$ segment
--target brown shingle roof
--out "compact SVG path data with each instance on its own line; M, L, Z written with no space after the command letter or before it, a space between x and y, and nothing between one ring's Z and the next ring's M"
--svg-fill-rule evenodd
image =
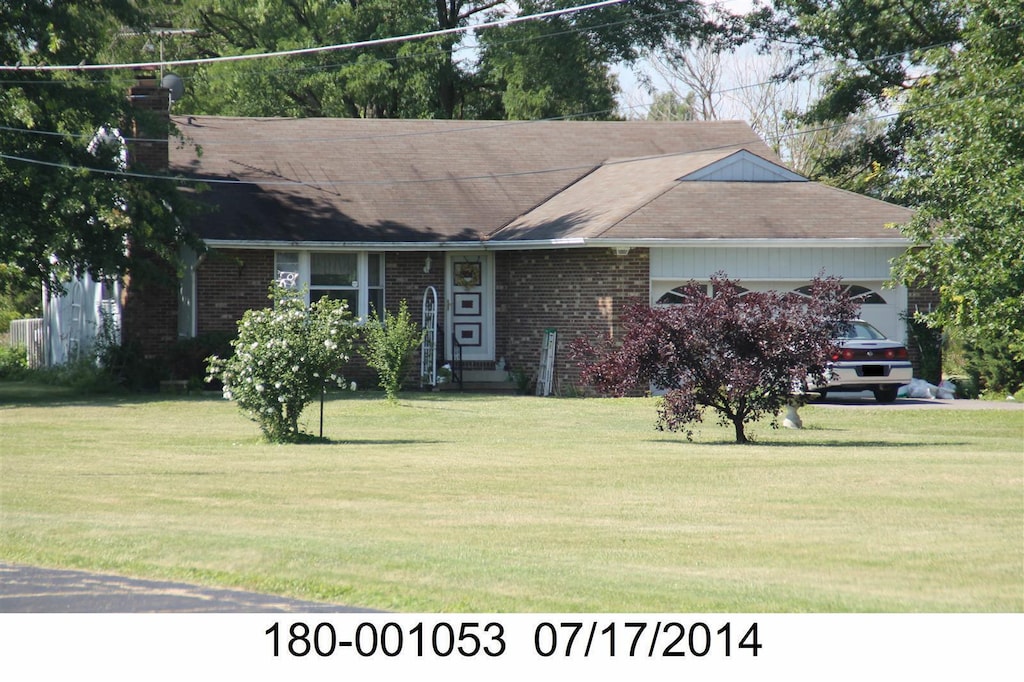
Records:
M879 236L882 223L907 218L889 205L808 183L736 183L678 182L678 178L741 148L778 164L772 151L743 122L531 122L363 119L271 119L183 116L174 118L182 134L203 149L199 157L192 147L171 147L171 166L174 173L217 180L203 198L217 208L193 223L203 239L255 242L406 243L547 240L563 238L641 239L718 237ZM788 185L807 185L803 190L791 190Z
M522 122L354 119L257 119L196 116L174 118L183 134L203 148L199 158L190 147L171 149L172 170L186 175L245 182L212 185L206 197L220 209L197 223L200 234L209 239L300 241L452 241L481 239L562 190L612 157L635 157L749 144L770 152L742 122L691 123L609 122Z
M901 233L886 226L906 222L914 213L909 209L814 182L697 182L678 182L673 189L600 234L606 239L627 239L639 235L656 239L709 239L902 239Z

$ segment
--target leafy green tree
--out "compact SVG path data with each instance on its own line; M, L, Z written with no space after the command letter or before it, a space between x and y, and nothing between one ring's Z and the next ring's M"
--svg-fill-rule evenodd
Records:
M182 105L194 113L259 116L263 115L418 118L523 118L600 112L610 118L616 90L607 68L614 62L634 63L648 49L672 34L687 38L705 26L701 4L695 0L636 0L629 3L480 31L474 41L462 33L277 59L223 63L181 68L190 88ZM488 0L368 0L253 3L248 0L181 0L175 3L148 3L164 12L168 23L196 30L186 36L166 38L166 48L201 57L227 56L342 44L467 27L474 24L578 6L567 0L532 0L513 4ZM140 37L123 49L138 52L145 39Z
M182 226L191 205L169 180L123 175L123 146L118 142L100 144L96 136L103 127L128 135L127 122L145 117L132 109L126 95L133 76L100 72L47 72L24 69L3 72L0 93L0 257L9 283L44 282L55 288L73 276L88 272L95 277L115 277L132 269L141 270L140 252L175 265L182 245L198 246ZM124 0L96 0L74 3L28 0L0 4L0 62L11 64L73 64L103 61L104 50L125 25L144 30L145 20L132 3ZM167 130L158 118L146 120L146 135L158 136Z
M684 102L672 92L663 92L657 94L648 110L647 119L661 121L682 121L694 119L694 106L695 96L691 91Z
M919 209L917 215L902 231L915 243L896 263L895 276L908 283L935 287L942 294L938 309L919 313L932 326L957 328L968 343L992 356L1010 356L1018 363L1017 382L1024 369L1024 90L1021 85L1024 81L1024 5L1008 0L988 0L974 3L962 33L962 43L934 48L927 55L931 73L920 80L907 98L904 115L912 129L899 170L898 197ZM998 372L991 377L1000 384L1015 372ZM1020 386L997 386L1013 390Z
M937 310L917 312L933 328L945 327L965 340L967 349L1024 363L1024 269L1021 246L1024 242L1022 181L1024 96L1021 92L1024 10L1019 0L859 0L839 4L825 0L775 0L773 10L762 10L751 16L751 26L771 39L785 39L801 48L802 59L789 76L815 69L822 55L839 63L824 77L824 92L805 120L810 125L844 124L860 118L860 133L835 146L819 167L819 179L918 208L917 217L902 230L915 246L895 263L894 278L911 286L933 286L942 296ZM997 383L1020 372L999 372L989 378Z
M366 347L361 351L370 367L377 371L381 388L385 390L387 399L391 402L396 401L403 382L408 374L413 351L422 343L424 332L416 322L412 320L406 301L401 300L397 315L385 309L383 318L379 316L376 310L372 310L362 332Z
M571 116L576 119L608 119L615 106L615 99L618 89L606 62L600 59L583 35L569 31L569 23L553 20L515 25L499 31L488 32L481 35L481 68L479 76L487 91L500 94L500 104L492 114L494 118L522 120Z
M273 442L295 442L304 438L299 425L299 419L305 407L322 394L328 384L344 385L342 369L349 360L358 330L344 301L323 298L306 308L304 293L297 290L273 286L270 292L274 307L247 311L238 324L238 337L232 341L233 355L226 359L215 356L208 358L208 381L216 379L222 381L224 398L237 402L240 408L258 425L267 440Z
M827 67L820 79L823 93L803 117L808 128L836 125L850 126L852 120L894 112L895 106L914 86L922 69L926 67L926 56L931 46L953 44L958 40L965 9L974 0L855 0L839 3L828 0L774 0L772 9L760 8L748 17L753 32L771 44L785 43L795 51L798 59L779 77L804 79L820 72L823 61ZM820 174L815 177L835 185L886 199L896 176L892 170L901 153L906 136L910 131L902 117L887 119L887 125L850 128L841 144L834 144L829 155L819 161Z

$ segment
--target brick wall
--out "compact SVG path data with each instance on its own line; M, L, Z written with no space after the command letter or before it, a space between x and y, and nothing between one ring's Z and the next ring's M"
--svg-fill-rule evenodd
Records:
M137 115L131 122L131 135L133 139L128 146L128 161L133 170L140 171L162 172L167 170L169 163L169 149L167 140L169 117L169 90L161 87L155 79L143 79L129 89L129 99Z
M246 310L267 308L271 303L268 297L269 287L274 278L274 252L269 250L210 249L196 271L197 312L197 333L202 334L210 332L237 332L237 324Z
M577 337L598 332L617 331L623 305L638 298L646 301L649 289L649 250L633 248L627 256L616 256L608 248L498 252L496 265L497 355L505 358L510 369L534 373L538 369L543 332L548 328L557 329L558 339L555 360L555 391L568 394L579 387L579 370L568 355L568 344Z
M929 334L927 330L921 335L915 333L914 327L910 325L908 319L908 352L914 368L914 376L924 379L934 384L938 384L942 379L942 353L940 338L937 334ZM913 287L908 289L908 318L912 318L917 311L929 312L939 305L939 292L931 288L917 288ZM932 355L928 360L922 357L922 347L926 343L930 347L924 350Z
M235 332L239 321L246 310L264 308L269 305L268 288L274 276L274 252L270 250L240 249L211 249L197 269L197 333L215 332ZM429 273L423 273L427 252L390 252L385 254L385 306L395 314L402 299L406 300L412 319L422 325L422 297L427 285L434 285L439 291L439 364L443 362L444 268L444 253L431 252L432 265ZM356 381L360 386L376 387L376 376L357 352L345 372L346 379ZM418 386L419 358L418 352L414 358L408 380L408 386Z
M428 286L434 286L437 291L438 300L437 335L437 363L438 367L444 364L446 356L446 344L444 323L445 307L444 291L445 253L438 251L428 252L389 252L385 254L385 306L393 313L397 313L402 300L406 301L411 318L419 325L423 324L422 308L424 292ZM418 348L413 354L406 380L406 386L415 388L419 386L420 380L419 376L421 356ZM365 373L370 381L376 382L373 372L367 368ZM424 272L426 260L429 256L431 263L429 272Z
M389 252L385 254L385 305L391 312L397 312L401 301L406 300L412 318L418 323L422 325L422 304L424 292L428 286L434 286L438 293L438 321L444 321L444 287L445 257L444 252ZM431 260L430 273L423 272L428 255ZM443 335L443 324L439 329L439 336Z
M176 274L168 267L153 267L157 259L148 259L149 268L136 270L125 277L121 303L122 307L122 343L137 347L144 356L151 359L164 357L166 353L178 339L178 283Z

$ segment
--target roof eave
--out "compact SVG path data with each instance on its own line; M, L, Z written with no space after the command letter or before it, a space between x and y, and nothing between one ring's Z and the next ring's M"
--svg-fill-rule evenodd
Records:
M814 247L860 248L869 247L894 247L905 248L911 245L911 241L903 237L848 238L721 238L627 239L571 238L540 240L493 240L414 242L312 241L239 240L211 239L205 241L208 247L219 248L274 249L280 250L311 249L372 250L381 251L485 250L504 251L573 248L603 248L728 247L769 248Z

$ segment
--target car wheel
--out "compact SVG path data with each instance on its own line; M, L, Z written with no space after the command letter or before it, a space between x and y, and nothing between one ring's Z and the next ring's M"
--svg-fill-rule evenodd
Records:
M898 386L883 386L873 390L876 401L880 403L892 403L896 400L898 391Z

